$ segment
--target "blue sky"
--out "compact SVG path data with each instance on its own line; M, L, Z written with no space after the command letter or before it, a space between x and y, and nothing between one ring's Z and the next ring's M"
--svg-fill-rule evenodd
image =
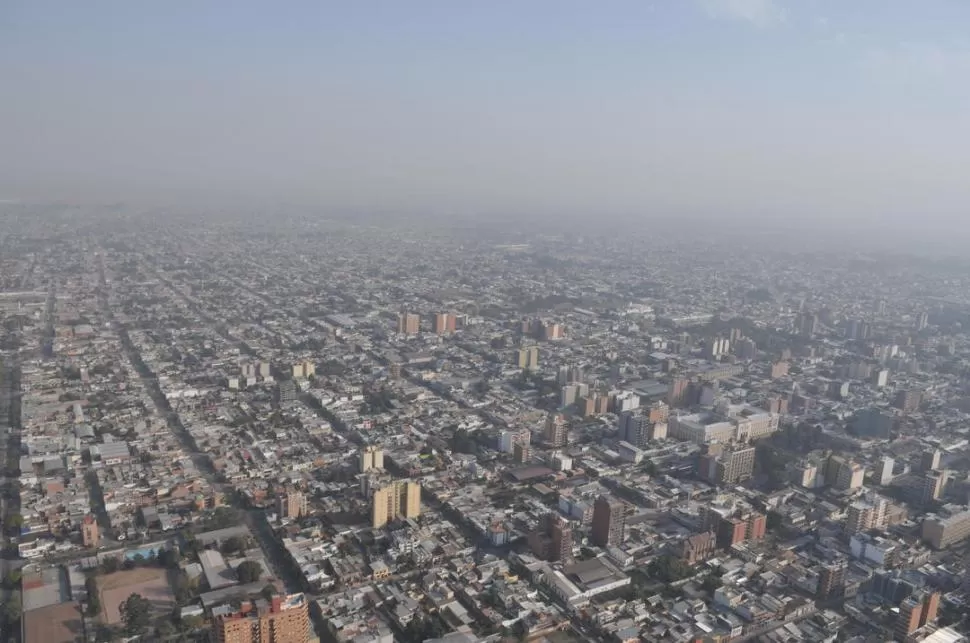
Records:
M923 224L951 228L967 218L970 187L970 3L965 0L549 0L462 2L451 0L361 2L287 1L58 2L7 0L0 8L0 198L282 201L407 215L427 211L465 216L490 214L653 217L679 215L870 223L919 217Z

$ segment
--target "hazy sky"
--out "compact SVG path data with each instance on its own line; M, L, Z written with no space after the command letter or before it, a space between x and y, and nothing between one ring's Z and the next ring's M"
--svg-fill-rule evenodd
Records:
M275 200L389 212L490 213L657 216L674 213L864 221L906 216L928 225L970 227L970 0L522 0L180 1L132 2L5 0L0 3L0 198L115 199L221 198Z

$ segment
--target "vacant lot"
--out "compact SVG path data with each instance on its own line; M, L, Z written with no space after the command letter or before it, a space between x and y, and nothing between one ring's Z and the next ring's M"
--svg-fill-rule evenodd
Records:
M98 585L101 597L103 619L106 623L114 625L122 622L120 606L130 596L136 593L150 601L158 613L169 613L175 604L174 597L168 582L166 570L157 568L141 568L128 571L121 571L98 578Z

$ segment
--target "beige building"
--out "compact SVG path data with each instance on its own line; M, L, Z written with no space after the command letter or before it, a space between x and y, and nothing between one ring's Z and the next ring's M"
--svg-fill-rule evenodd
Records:
M270 602L260 601L245 604L237 613L217 617L213 622L214 638L217 643L308 643L316 638L312 638L308 609L308 602L303 594L273 597Z
M296 379L308 378L315 375L315 365L309 361L305 361L294 364L292 367L292 377Z
M413 335L419 333L420 318L417 314L401 312L398 317L398 334Z
M539 363L539 352L538 347L534 346L521 348L517 352L517 359L516 363L519 368L527 370L537 370Z
M751 477L754 469L756 451L754 447L725 448L720 444L709 444L704 447L704 452L698 460L698 472L701 477L713 484L733 484Z
M885 526L886 520L887 502L881 498L876 498L870 501L860 501L854 502L848 506L845 532L852 534L871 529Z
M936 549L942 549L970 537L970 511L964 511L945 518L934 516L927 516L922 523L922 538Z
M81 526L82 542L85 547L97 547L100 543L100 535L98 523L93 515L86 515L83 520Z
M278 514L280 519L296 519L307 515L308 509L307 498L302 492L291 490L279 495L278 500Z
M398 518L417 518L420 514L421 487L419 483L403 480L397 480L375 491L372 498L372 528L379 528Z
M560 414L550 414L547 418L544 433L545 442L554 447L560 447L566 445L568 434L568 428L564 417Z
M671 416L668 422L668 433L672 437L701 444L713 442L727 443L736 441L744 442L761 438L772 434L778 430L780 416L774 413L770 413L747 405L724 405L715 412L710 412Z
M364 473L372 471L384 469L383 453L380 448L373 445L368 445L361 449L359 456L359 468L360 472Z
M831 456L826 465L826 483L835 489L845 491L859 488L863 485L865 470L863 466L850 460L835 456Z

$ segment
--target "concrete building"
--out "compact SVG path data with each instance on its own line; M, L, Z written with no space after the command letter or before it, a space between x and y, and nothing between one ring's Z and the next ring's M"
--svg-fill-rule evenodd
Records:
M309 619L308 602L302 593L293 595L273 597L269 603L264 599L245 604L239 612L215 617L213 624L213 635L216 643L309 643L312 634Z
M544 435L545 442L554 447L561 447L566 444L568 435L567 427L565 417L560 414L549 414L546 420Z
M702 455L698 458L698 476L715 485L733 484L751 477L754 469L756 449L752 447L726 447L720 444L709 444L704 447Z
M456 331L457 327L457 319L455 315L450 313L437 313L432 319L432 331L439 335Z
M816 596L822 600L838 597L844 595L845 585L845 577L847 566L845 562L839 561L823 566L819 574Z
M915 389L905 389L897 392L893 400L893 406L905 413L917 411L922 401L922 392Z
M375 491L372 498L372 528L379 528L398 518L415 518L420 515L421 507L421 487L419 483L403 480L397 480Z
M551 512L542 516L538 528L529 535L529 543L533 553L540 559L550 561L562 561L569 562L572 558L572 529L568 521L556 513Z
M894 475L894 470L895 462L893 458L885 456L880 461L880 465L878 479L878 483L882 486L887 486L892 482Z
M539 365L539 352L538 347L534 346L520 348L516 354L516 364L518 368L525 370L537 370Z
M883 498L874 498L870 500L862 500L854 502L848 506L845 531L849 534L853 534L871 529L885 526L887 503Z
M890 438L897 425L897 418L892 412L875 408L867 408L857 412L850 423L853 434L863 437L872 437L886 439Z
M918 629L922 611L922 603L916 596L911 596L901 601L899 608L899 612L894 627L894 633L896 640L900 640L905 641Z
M297 519L307 515L308 509L307 497L301 492L294 490L290 490L279 495L277 501L277 510L280 519Z
M827 462L825 478L827 484L837 490L846 491L860 488L863 484L865 471L863 466L857 463L838 456L830 456Z
M939 469L941 462L941 452L937 449L930 449L925 451L921 454L920 469L925 472Z
M527 429L519 430L502 430L499 436L499 450L504 453L513 453L516 445L525 445L527 446L531 444L531 432Z
M624 536L626 506L620 501L605 495L600 495L594 503L591 537L592 542L601 547L606 547L623 542Z
M964 511L945 518L933 515L926 516L922 524L922 539L936 549L942 549L970 537L970 511Z
M780 416L747 405L724 405L715 412L708 412L671 416L668 423L668 434L672 437L701 444L716 442L722 443L737 442L745 442L762 438L772 434L778 430Z
M884 388L888 383L889 370L885 369L879 369L872 372L870 382L873 387L879 389Z
M681 558L688 564L693 565L708 558L713 552L716 546L716 536L714 532L708 531L688 537L683 542L681 550Z
M89 548L97 548L101 540L99 528L96 518L92 515L86 515L82 521L81 526L81 531L83 546Z
M781 378L787 376L789 371L789 363L786 361L777 361L772 364L769 375L772 380Z
M384 469L383 452L379 447L372 445L367 445L360 450L359 455L359 471L363 473L374 471L380 471Z
M946 471L930 470L925 472L922 481L920 497L920 501L922 505L928 505L939 500L942 496L946 481Z
M416 314L405 312L403 312L398 315L398 333L405 335L413 335L419 333L420 321L420 317Z

